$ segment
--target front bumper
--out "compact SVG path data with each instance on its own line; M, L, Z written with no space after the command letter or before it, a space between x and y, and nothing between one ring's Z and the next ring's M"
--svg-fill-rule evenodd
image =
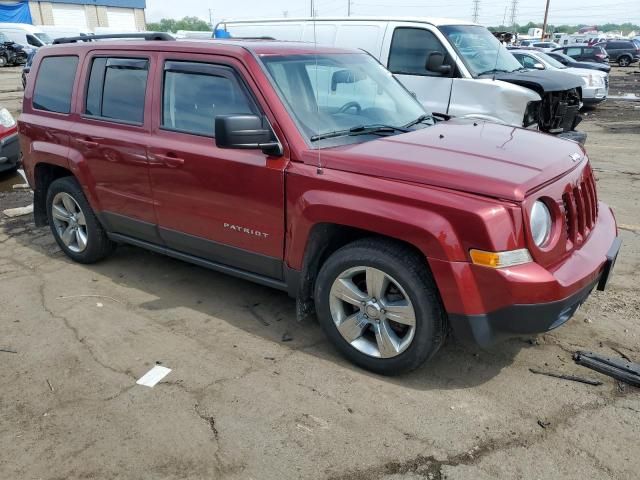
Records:
M511 305L487 314L465 315L449 314L449 320L457 339L464 342L476 344L482 347L487 347L502 339L517 336L542 333L555 329L567 322L575 313L588 297L596 286L598 290L604 290L613 268L621 245L621 238L617 237L608 251L604 267L597 279L570 296L561 300L543 303Z
M583 95L582 100L585 105L593 105L601 102L605 100L608 94L608 89L605 84L597 87L587 87L583 88Z
M586 299L597 284L601 290L605 286L620 246L615 220L611 211L605 204L600 203L597 222L586 242L572 252L559 263L546 268L534 262L501 269L492 269L464 262L429 261L456 337L483 346L488 346L503 338L544 332L555 328L566 322Z
M18 135L17 133L0 140L0 172L15 169L19 163L20 148Z

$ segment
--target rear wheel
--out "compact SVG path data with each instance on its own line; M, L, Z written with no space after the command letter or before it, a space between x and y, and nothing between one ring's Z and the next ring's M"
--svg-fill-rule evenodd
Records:
M320 323L326 334L342 354L357 365L380 374L391 375L402 373L414 369L433 356L442 345L446 335L446 319L435 284L423 258L408 247L387 240L365 239L346 246L334 253L323 265L317 279L315 292L316 306Z
M7 59L4 55L0 55L0 68L3 67L7 66Z
M66 177L55 180L50 186L47 196L47 211L49 223L53 234L58 244L67 256L80 263L93 263L103 259L111 253L115 247L115 243L108 238L85 197L79 184L73 177Z
M626 67L630 65L631 61L631 57L624 55L626 56L622 56L618 59L618 63L620 67Z

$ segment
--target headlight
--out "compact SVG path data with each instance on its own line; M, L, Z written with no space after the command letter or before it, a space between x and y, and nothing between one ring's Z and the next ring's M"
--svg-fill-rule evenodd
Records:
M551 234L552 224L552 216L547 206L541 201L536 201L531 209L530 220L530 227L534 243L539 247L543 246L548 240Z

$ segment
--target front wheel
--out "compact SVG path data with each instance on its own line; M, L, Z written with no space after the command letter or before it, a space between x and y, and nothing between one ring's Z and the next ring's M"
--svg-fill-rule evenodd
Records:
M7 66L7 59L4 55L0 55L0 68L3 67Z
M446 317L434 282L424 258L406 246L391 241L374 239L364 239L345 246L337 251L323 264L316 282L315 298L319 321L325 333L342 354L354 363L366 369L385 375L395 375L415 369L434 355L444 342L446 335Z
M55 180L49 187L46 203L49 223L55 239L65 254L75 261L86 264L98 262L107 256L115 249L115 244L107 236L85 197L79 184L73 177L65 177Z

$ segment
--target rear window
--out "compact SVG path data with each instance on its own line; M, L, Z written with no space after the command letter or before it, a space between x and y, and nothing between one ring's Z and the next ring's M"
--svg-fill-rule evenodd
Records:
M93 60L87 92L85 114L93 116L126 123L142 124L144 119L145 97L149 63L147 59L131 58L114 58L98 57Z
M71 108L71 100L73 88L78 62L78 56L56 56L54 57L47 57L42 60L38 71L33 99L33 107L40 110L68 114Z

